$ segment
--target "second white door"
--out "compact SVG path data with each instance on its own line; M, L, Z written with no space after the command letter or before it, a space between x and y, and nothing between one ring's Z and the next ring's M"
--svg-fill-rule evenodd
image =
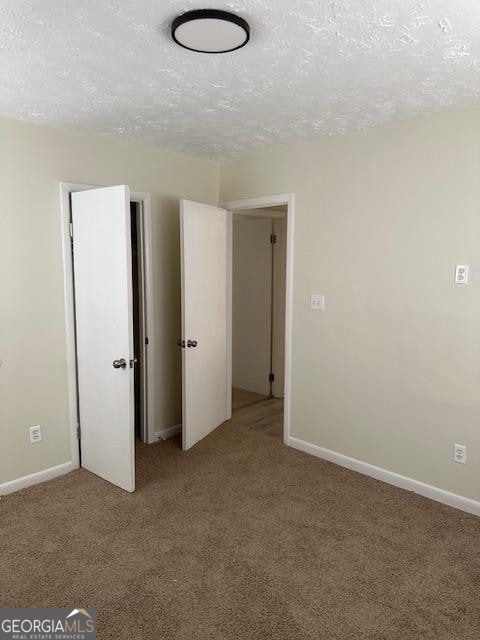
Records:
M186 451L227 419L227 394L231 392L227 383L227 213L224 209L182 199L180 205L182 289L182 335L180 343L182 347L182 446Z

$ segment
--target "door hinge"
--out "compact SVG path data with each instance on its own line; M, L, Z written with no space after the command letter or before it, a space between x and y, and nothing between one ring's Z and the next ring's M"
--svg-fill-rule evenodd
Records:
M69 229L70 237L73 238L73 223L71 220L69 224Z
M149 343L149 338L147 337L145 337L145 345L148 345Z
M77 439L80 440L81 438L81 428L79 422L77 425Z
M276 244L277 238L276 234L271 234L270 236L270 240L271 244Z
M272 373L270 373L269 376L269 382L274 382L275 378L274 374Z

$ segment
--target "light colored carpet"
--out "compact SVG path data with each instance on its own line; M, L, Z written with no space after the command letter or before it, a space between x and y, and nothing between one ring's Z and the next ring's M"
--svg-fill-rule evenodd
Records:
M480 519L463 513L285 447L276 439L232 423L223 425L188 453L180 451L177 439L138 448L138 491L131 496L83 470L2 498L0 502L1 518L0 605L21 607L36 606L96 607L100 640L119 639L152 640L478 640L480 636Z

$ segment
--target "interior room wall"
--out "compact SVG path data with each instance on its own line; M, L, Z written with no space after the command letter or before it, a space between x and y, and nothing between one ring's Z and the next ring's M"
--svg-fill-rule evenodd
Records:
M266 395L270 392L269 374L270 370L272 267L270 238L272 231L272 219L238 215L233 219L232 318L232 381L234 387Z
M286 257L286 210L282 212L267 208L251 210L246 214L235 214L233 224L233 246L232 371L233 386L266 395L270 393L269 375L271 366L274 374L272 393L275 398L284 397L285 338ZM277 240L274 246L273 277L272 282L272 247L270 238L273 232ZM273 301L273 324L271 321Z
M159 383L155 395L156 408L159 419L157 430L180 424L180 354L177 344L180 328L179 217L178 198L188 198L214 204L218 201L218 164L97 136L0 119L0 289L2 293L2 309L0 319L0 484L70 461L70 438L68 418L64 304L59 195L59 181L101 185L128 184L132 190L149 192L152 198L155 308L157 346L155 355ZM43 441L30 446L28 426L42 425Z
M480 228L480 109L468 109L256 154L221 164L221 201L293 191L296 199L296 221L294 247L291 435L302 440L478 501L480 497ZM455 264L470 264L470 284L454 285ZM467 445L467 465L453 462L453 443ZM310 310L310 294L325 294L325 312Z

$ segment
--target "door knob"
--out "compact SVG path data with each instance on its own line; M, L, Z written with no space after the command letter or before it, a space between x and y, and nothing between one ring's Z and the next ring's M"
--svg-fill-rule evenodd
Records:
M196 340L188 340L187 343L187 347L191 347L193 348L197 347L198 343Z
M127 365L126 362L127 361L123 358L116 360L113 361L113 367L116 369L121 369L119 368L125 369Z

